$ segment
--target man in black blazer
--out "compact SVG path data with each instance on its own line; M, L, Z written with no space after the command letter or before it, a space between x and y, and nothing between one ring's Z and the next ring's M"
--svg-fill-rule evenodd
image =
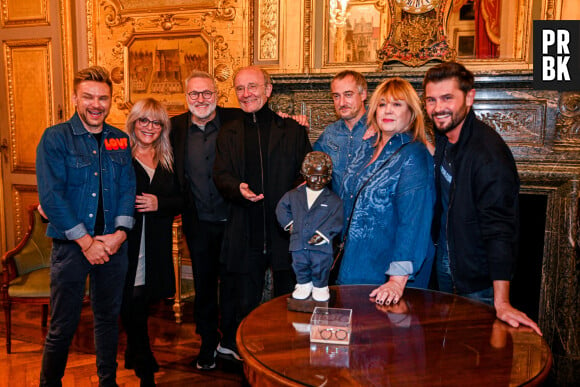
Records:
M219 257L228 211L228 205L216 188L212 179L212 172L215 156L215 145L220 127L242 115L241 109L216 107L217 91L214 78L206 72L194 71L185 81L186 95L189 111L171 119L172 127L170 137L174 152L175 171L186 200L185 208L182 214L183 229L191 256L195 290L194 316L198 333L201 337L201 348L195 364L196 368L202 370L210 370L215 368L216 348L221 338L218 331L219 309L222 315L220 327L222 331L233 328L225 328L229 325L236 327L232 316L223 311L224 304L231 300L231 296L224 296L220 307L218 307L218 280L220 272Z
M244 113L243 117L224 125L218 136L214 169L214 180L219 191L231 206L226 227L221 259L227 272L221 277L222 285L234 290L236 319L238 323L260 303L264 286L264 275L269 266L273 270L274 296L292 292L295 283L288 246L289 242L288 235L276 224L275 207L281 197L301 180L300 172L302 160L312 148L305 129L292 119L283 119L270 110L267 103L272 91L272 85L269 75L259 67L246 67L238 71L234 79L234 86L240 106ZM225 332L219 351L225 349L236 351L235 331Z

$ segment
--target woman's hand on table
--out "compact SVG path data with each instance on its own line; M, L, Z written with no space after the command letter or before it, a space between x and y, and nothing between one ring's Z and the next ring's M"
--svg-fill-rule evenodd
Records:
M396 304L402 298L408 277L409 276L390 276L389 281L375 289L369 295L371 298L375 298L375 302L380 305L390 305L391 303Z

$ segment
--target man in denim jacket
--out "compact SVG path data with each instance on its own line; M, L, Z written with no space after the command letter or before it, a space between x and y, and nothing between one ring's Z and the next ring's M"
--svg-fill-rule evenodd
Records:
M367 83L363 75L353 70L345 70L336 74L331 82L331 92L337 116L341 119L328 125L313 146L314 151L322 151L330 156L333 164L332 181L331 185L334 192L341 196L343 177L356 152L363 142L363 136L367 129L367 120L366 109L364 104L367 98Z
M116 386L116 363L118 328L118 320L127 265L126 233L134 224L135 179L128 136L118 129L104 123L111 107L112 85L108 71L101 67L95 66L77 72L75 77L73 100L77 111L69 121L47 128L38 146L36 164L40 204L49 222L46 234L54 239L51 257L51 321L44 348L40 381L40 386L60 386L66 365L69 347L78 324L88 275L90 276L90 292L93 307L97 369L100 386Z

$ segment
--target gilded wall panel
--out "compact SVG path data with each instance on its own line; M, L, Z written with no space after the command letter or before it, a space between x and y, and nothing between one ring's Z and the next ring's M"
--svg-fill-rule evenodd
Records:
M135 101L146 96L154 97L166 105L171 115L187 110L183 87L183 82L191 70L195 69L207 71L216 76L220 105L232 106L237 104L233 87L232 76L237 68L248 64L247 2L239 0L204 1L193 6L184 6L178 1L155 1L155 12L149 12L143 8L149 1L136 2L117 0L105 0L99 1L87 0L87 24L93 33L89 37L89 63L103 66L111 71L113 82L113 105L108 121L112 124L122 127L129 110Z
M154 12L158 10L165 11L173 9L177 10L194 9L202 9L217 8L220 1L218 0L198 0L194 1L190 0L118 0L122 12Z
M280 5L278 0L259 0L255 24L257 31L256 36L258 40L257 45L257 52L256 63L260 63L264 62L271 63L276 63L279 59L279 41Z
M19 241L22 239L28 228L29 222L27 210L30 205L35 205L39 202L37 187L34 185L12 185L12 197L14 205L14 218L15 220L13 224L14 229L15 241Z
M28 26L47 25L50 23L48 9L47 0L2 0L1 25L3 27L17 27Z
M52 96L53 86L51 56L52 49L51 42L45 38L40 40L10 41L4 43L6 82L8 86L9 116L9 134L10 165L12 172L35 173L35 149L45 128L51 124L53 115ZM29 92L34 89L34 93Z

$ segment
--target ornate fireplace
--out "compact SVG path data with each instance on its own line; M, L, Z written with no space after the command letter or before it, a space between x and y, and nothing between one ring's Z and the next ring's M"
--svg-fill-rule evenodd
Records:
M544 224L543 245L536 240L522 240L523 244L535 242L543 252L537 265L541 272L536 274L540 284L537 309L539 324L554 356L554 380L559 384L572 384L580 382L580 304L579 300L580 254L579 238L580 128L580 93L562 93L555 91L537 91L532 89L532 73L528 71L496 71L492 73L476 73L476 101L474 107L476 115L488 123L499 132L510 146L517 162L522 186L520 191L524 196L540 198L541 205L535 205L536 201L522 209L527 217L529 211L540 211L540 225ZM301 75L274 75L274 93L271 103L274 109L308 115L311 125L310 137L314 142L326 125L336 119L329 92L332 75L324 74ZM420 93L423 73L413 72L399 73L391 71L382 73L365 73L371 91L387 76L400 76L409 80ZM526 264L526 257L521 258Z

